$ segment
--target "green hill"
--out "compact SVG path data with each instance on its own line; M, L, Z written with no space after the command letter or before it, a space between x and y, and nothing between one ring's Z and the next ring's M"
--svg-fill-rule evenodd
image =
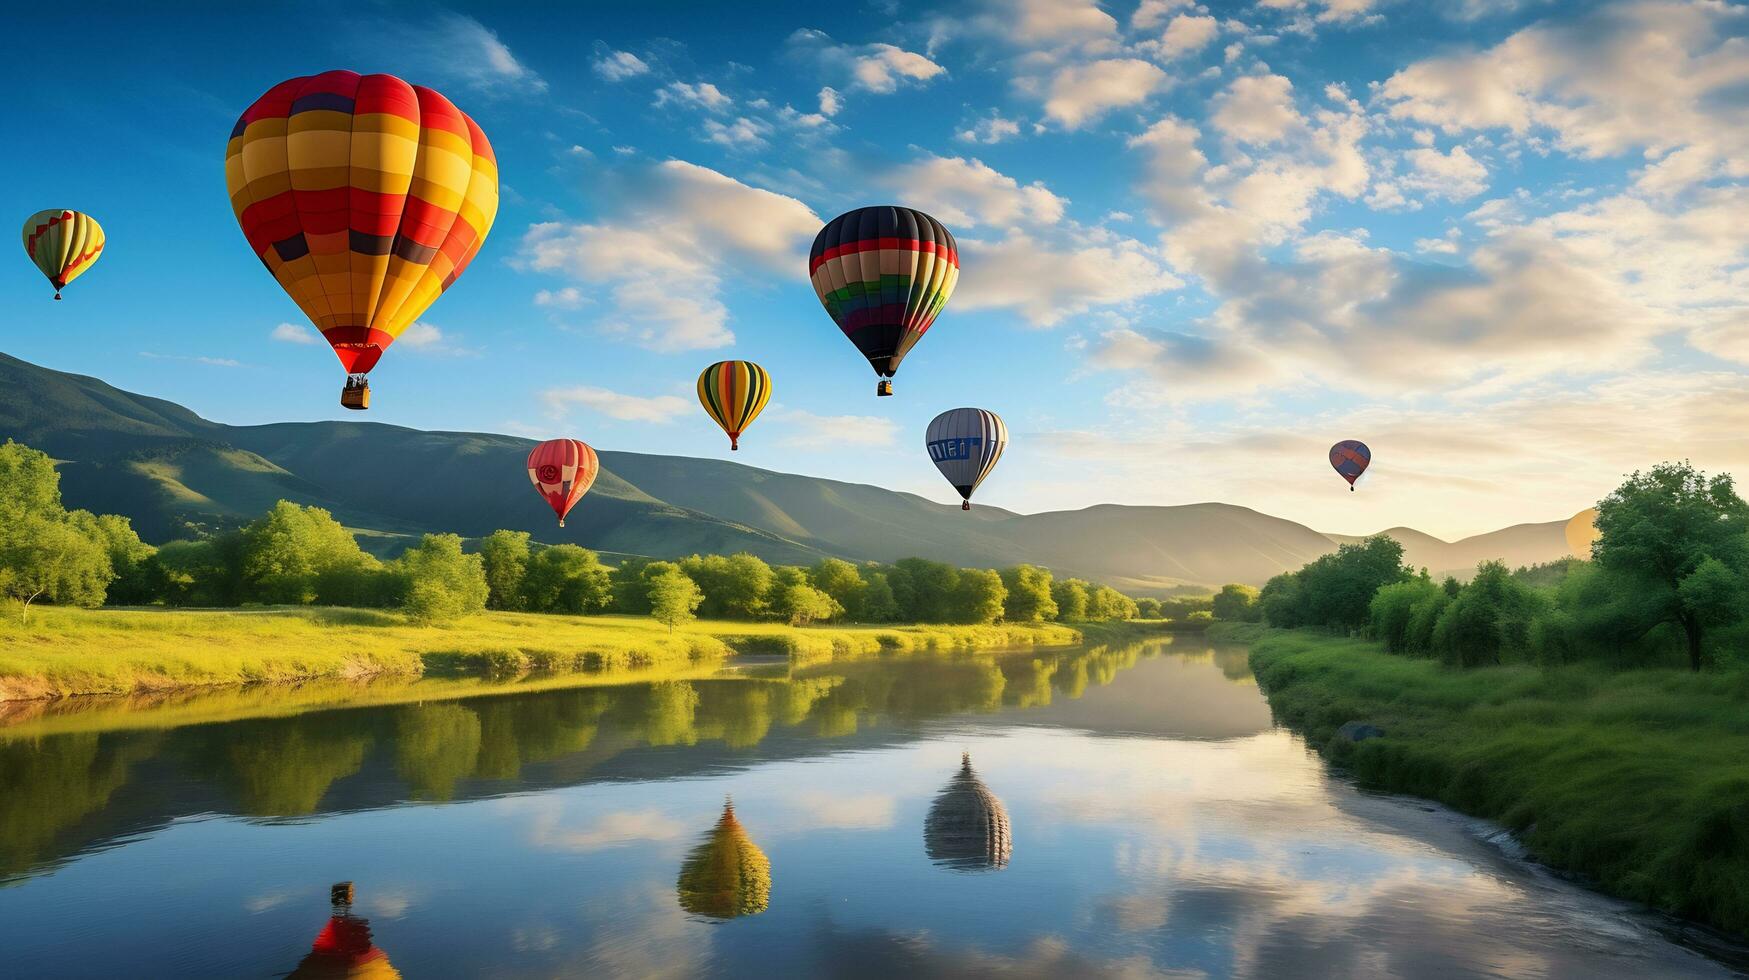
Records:
M970 511L871 486L769 471L720 460L602 451L602 475L562 531L527 485L523 462L533 440L485 433L429 432L363 421L232 426L209 421L173 403L116 389L97 379L57 372L0 354L0 437L27 443L62 461L63 491L69 506L129 515L146 540L157 542L239 526L282 498L325 507L358 533L364 546L388 555L426 531L451 531L473 538L502 527L529 531L538 542L573 541L601 551L662 557L747 550L775 562L809 563L827 555L884 562L911 555L984 567L1029 561L1150 595L1235 581L1257 584L1333 549L1339 538L1245 508L1212 503L1167 507L1101 506L1024 516L988 506ZM1403 527L1387 532L1405 542L1412 563L1441 571L1472 569L1481 558L1502 557L1518 565L1564 555L1563 522L1515 527L1450 544Z

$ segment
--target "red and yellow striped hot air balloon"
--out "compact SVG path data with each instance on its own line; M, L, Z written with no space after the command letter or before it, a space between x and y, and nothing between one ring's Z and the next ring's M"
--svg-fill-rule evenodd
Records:
M697 385L698 397L705 410L730 438L732 450L738 450L738 438L768 403L772 390L771 378L766 370L752 361L733 360L713 363L700 374Z
M389 75L332 71L281 82L257 100L238 120L227 147L226 177L233 208L252 249L333 348L349 376L341 403L357 410L369 406L366 376L384 352L468 266L488 234L498 208L498 173L491 145L478 125L439 93Z
M24 247L31 260L55 288L54 299L61 300L61 290L93 265L101 255L105 244L105 235L99 223L89 215L66 209L51 209L38 212L25 221L22 234Z
M527 472L538 493L547 501L557 515L559 526L564 528L566 516L592 485L599 471L598 457L591 447L576 439L554 439L535 446L527 458Z

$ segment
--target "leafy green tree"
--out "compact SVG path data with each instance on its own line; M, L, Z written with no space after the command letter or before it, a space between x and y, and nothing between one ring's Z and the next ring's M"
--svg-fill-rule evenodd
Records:
M240 533L230 532L200 541L171 541L160 547L152 560L157 569L161 592L168 604L182 606L233 606L242 602L241 581L243 539Z
M268 513L243 529L242 571L245 594L261 602L285 604L309 604L318 600L317 578L340 567L366 565L366 557L353 535L321 507L305 507L281 499Z
M1088 618L1097 621L1110 621L1134 619L1137 615L1137 607L1134 601L1117 590L1105 585L1098 585L1093 588L1089 596Z
M610 586L612 593L612 607L615 612L632 615L646 615L650 613L648 586L645 573L652 563L645 558L625 558L610 572Z
M1053 601L1057 607L1058 613L1057 618L1062 621L1082 621L1088 619L1090 596L1088 583L1079 579L1071 578L1055 582L1051 589Z
M1683 635L1691 669L1699 671L1704 664L1706 631L1740 618L1740 613L1718 601L1716 585L1723 579L1716 569L1684 594L1683 584L1712 558L1730 571L1749 568L1749 506L1739 497L1729 474L1708 477L1685 462L1660 464L1643 474L1637 471L1598 504L1595 524L1599 534L1591 555L1600 567L1637 578L1641 589L1658 597L1644 626L1647 632L1664 622L1676 625Z
M677 566L670 566L650 576L648 580L648 599L653 617L673 631L675 626L689 622L696 618L696 612L704 597L698 586Z
M798 626L831 619L841 614L844 610L828 593L814 587L805 578L801 581L794 581L774 587L774 594L770 603L771 612L791 625Z
M866 584L857 566L847 561L835 558L825 558L810 569L809 576L813 587L825 593L847 613L858 609Z
M1006 590L1002 617L1009 622L1022 623L1037 622L1055 619L1059 611L1052 595L1053 578L1049 570L1032 565L1022 564L1001 571L1001 581Z
M1137 604L1138 612L1137 618L1144 619L1160 619L1162 615L1162 604L1160 600L1149 597L1140 597L1135 600Z
M767 599L771 594L774 577L773 568L756 556L745 552L727 556L714 555L708 556L693 555L680 562L681 570L698 585L705 597L699 613L708 618L759 619L767 613Z
M1423 573L1418 577L1379 588L1370 605L1370 621L1374 636L1383 642L1389 652L1404 653L1425 651L1425 647L1415 647L1412 627L1418 605L1433 601L1442 609L1447 599L1442 589Z
M418 546L410 549L394 562L394 569L404 584L402 607L414 621L429 623L448 621L483 611L489 590L480 554L464 554L460 537L453 534L426 534Z
M1433 647L1443 660L1456 666L1469 667L1501 664L1529 650L1531 624L1544 609L1542 598L1516 581L1502 562L1490 561L1480 564L1476 575L1444 609L1434 630Z
M59 486L59 476L50 457L46 454L9 439L0 447L0 530L30 516L48 519L59 519L64 513Z
M606 609L612 604L614 596L610 572L600 562L596 553L573 544L562 544L541 549L528 560L522 583L523 598L520 607L540 612L585 615Z
M106 589L113 576L107 552L100 543L85 535L69 521L32 515L15 522L0 541L0 592L21 602L21 618L27 622L30 604L39 600L68 605L95 607L102 604Z
M858 596L853 615L858 622L875 623L892 622L898 618L899 608L886 571L866 570L864 578L864 587Z
M1248 622L1256 620L1260 614L1257 602L1260 590L1241 584L1231 583L1226 585L1211 599L1210 610L1214 619L1230 622Z
M1379 535L1354 544L1343 544L1333 553L1322 556L1295 573L1299 581L1298 599L1303 623L1347 630L1361 629L1369 622L1371 599L1381 587L1409 579L1412 573L1402 562L1403 546L1389 536Z
M1179 622L1186 621L1200 613L1212 615L1212 596L1202 595L1179 595L1161 601L1161 615L1166 619Z
M107 552L114 577L107 590L105 601L110 604L133 605L149 603L158 597L158 577L152 559L157 549L143 542L133 528L129 519L118 515L105 514L92 517L90 527ZM83 511L76 511L68 516L73 519L78 515L92 516Z
M1302 598L1301 580L1297 571L1276 575L1266 582L1259 596L1259 605L1264 619L1269 625L1279 628L1295 628L1306 624Z
M1003 615L1007 593L1000 574L993 569L965 569L958 572L952 603L953 621L972 624L992 623Z
M489 589L488 608L515 611L524 608L523 580L530 562L530 533L500 529L482 539L479 549Z

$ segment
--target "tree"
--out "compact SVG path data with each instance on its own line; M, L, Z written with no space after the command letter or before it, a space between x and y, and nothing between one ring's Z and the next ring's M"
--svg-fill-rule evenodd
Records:
M943 623L954 620L954 600L960 573L954 566L919 558L907 558L897 561L889 572L889 579L899 611L898 619L908 622Z
M1088 617L1089 599L1088 583L1082 580L1072 578L1056 582L1052 587L1052 598L1058 610L1058 619L1062 621L1082 621Z
M317 579L339 568L365 565L367 559L353 535L321 507L305 507L283 500L243 530L242 573L246 595L264 603L307 604L318 601Z
M1056 618L1058 611L1056 603L1052 596L1053 577L1049 570L1026 564L1022 564L1001 571L1002 583L1006 590L1002 617L1008 622L1023 623L1044 621Z
M27 621L30 604L40 599L60 604L93 607L101 605L113 574L106 551L98 542L82 533L69 521L30 515L14 523L0 541L0 592L21 602L21 620Z
M708 556L693 555L680 562L680 569L699 586L705 598L700 613L708 618L758 619L767 613L767 600L771 592L774 579L771 567L757 556L745 552L727 556L714 555Z
M1440 616L1433 635L1433 649L1448 663L1464 667L1496 665L1530 649L1530 626L1542 609L1542 599L1515 580L1503 562L1490 561L1479 564L1476 575L1446 607Z
M47 454L8 439L0 448L0 528L15 526L17 522L31 516L59 519L64 513L59 487L59 477L52 460Z
M114 577L107 590L104 602L125 605L146 604L158 595L156 567L151 560L158 550L143 542L133 528L129 519L118 515L105 514L93 516L91 526L108 555ZM87 512L77 511L73 514L83 514Z
M608 608L612 604L614 595L610 573L600 562L596 553L573 544L562 544L541 549L528 560L523 578L520 607L539 612L585 615Z
M1294 628L1305 624L1301 583L1298 573L1291 572L1276 575L1266 582L1259 596L1259 605L1264 619L1269 625L1279 628Z
M1159 619L1162 615L1162 604L1160 600L1149 597L1141 597L1136 599L1138 614L1137 618L1144 619Z
M1667 622L1675 624L1683 634L1691 670L1701 670L1705 657L1703 641L1708 630L1736 619L1738 614L1717 602L1714 586L1721 579L1717 570L1684 594L1683 583L1711 559L1738 573L1748 565L1749 506L1737 495L1730 475L1707 476L1684 462L1659 464L1646 473L1633 472L1623 484L1598 503L1595 525L1599 534L1591 556L1599 567L1633 576L1648 593L1657 597L1643 632Z
M856 565L838 558L825 558L810 569L809 575L812 585L829 596L846 612L857 609L866 584Z
M489 588L488 608L502 610L516 610L524 607L523 581L530 561L530 533L499 529L482 539L479 550Z
M652 562L642 558L625 558L610 574L610 587L612 591L612 607L616 612L633 615L645 615L650 613L648 586L645 574Z
M863 589L857 597L857 603L853 615L857 621L871 623L892 622L898 618L899 608L887 573L869 569L865 575Z
M1107 585L1098 585L1090 592L1087 618L1098 621L1130 620L1137 617L1137 607L1135 601Z
M1412 627L1418 609L1428 602L1436 602L1441 610L1448 600L1441 587L1424 574L1405 582L1388 585L1379 589L1370 605L1370 621L1374 636L1382 642L1391 653L1425 652L1426 646L1416 646L1416 638ZM1430 638L1432 622L1428 624Z
M429 623L447 621L483 611L489 591L481 555L463 553L460 536L452 534L426 534L418 546L410 549L394 562L394 571L404 584L402 605L407 614L416 621Z
M952 600L953 621L972 624L992 623L1003 615L1007 593L1000 574L991 569L967 569L959 571Z
M692 621L704 597L697 585L678 567L670 565L649 578L648 595L652 616L658 621L668 626L670 632L678 625Z
M1333 553L1322 556L1293 574L1298 581L1296 612L1301 624L1352 630L1364 627L1370 619L1370 602L1380 587L1411 578L1411 571L1403 565L1403 546L1389 536L1379 535L1354 544L1343 544Z
M833 618L843 612L843 608L827 593L816 588L804 581L776 587L774 596L770 605L772 612L791 625L798 626Z
M1246 622L1253 621L1261 614L1257 604L1259 590L1242 584L1231 583L1224 586L1211 600L1210 610L1214 619L1231 622Z

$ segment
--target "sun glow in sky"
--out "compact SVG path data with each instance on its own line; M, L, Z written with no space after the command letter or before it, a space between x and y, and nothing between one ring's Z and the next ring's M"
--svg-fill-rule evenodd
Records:
M504 199L490 239L470 270L382 360L370 419L399 425L581 438L602 449L723 457L727 442L692 399L693 378L711 360L749 357L772 371L776 394L736 461L957 499L928 463L922 431L936 412L966 404L1001 412L1014 442L978 500L1019 511L1223 500L1345 534L1409 525L1447 537L1572 515L1637 467L1682 456L1709 470L1749 465L1749 193L1749 7L1715 0L1565 4L1532 0L1258 0L1251 2L996 0L874 3L620 4L582 10L459 4L85 5L76 69L24 73L0 107L11 149L0 162L7 213L71 206L97 216L110 236L105 259L58 303L22 254L0 265L0 351L185 404L230 423L338 418L339 365L250 252L230 211L223 179L224 145L237 115L274 82L337 67L388 72L440 89L480 123L497 149ZM875 400L873 374L820 308L806 280L806 250L824 219L870 203L902 203L931 212L959 236L964 276L946 312L898 373L896 398ZM8 48L69 35L58 11L10 8L0 19ZM1326 466L1325 448L1343 437L1369 442L1375 463L1355 494Z

